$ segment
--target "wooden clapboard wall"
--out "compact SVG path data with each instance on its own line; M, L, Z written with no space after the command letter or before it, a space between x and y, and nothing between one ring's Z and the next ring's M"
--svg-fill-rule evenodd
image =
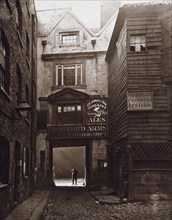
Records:
M161 51L162 47L162 22L160 17L156 16L148 16L146 17L143 16L139 17L127 17L127 36L128 40L127 53L127 85L128 91L135 91L136 93L139 91L147 91L152 93L153 109L146 111L134 111L128 112L128 136L130 141L143 142L165 142L170 139L170 119L168 97L168 89L167 85L162 82L163 73L162 64L162 56ZM146 38L146 51L136 52L129 52L129 40L130 36L135 34L145 34Z
M110 62L109 77L109 130L110 140L113 142L119 139L126 137L127 133L127 87L126 83L127 77L127 73L126 40L126 26L125 23L120 33L118 42L116 44L114 49L115 53Z

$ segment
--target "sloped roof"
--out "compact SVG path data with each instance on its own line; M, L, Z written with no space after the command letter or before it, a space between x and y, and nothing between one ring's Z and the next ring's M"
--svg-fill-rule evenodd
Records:
M39 23L38 28L39 26L38 33L40 35L45 35L45 36L49 35L52 31L63 19L63 18L69 14L88 32L92 35L93 35L93 32L89 29L79 20L77 16L76 16L71 12L70 8L66 8L66 9L55 10L39 11L37 12L38 16L38 21Z
M164 3L157 2L151 3L145 3L129 4L122 6L119 10L119 11L114 29L112 35L109 45L108 50L106 56L106 61L108 61L111 57L112 52L113 54L114 48L115 46L119 36L120 31L125 21L125 18L129 16L138 16L136 17L143 16L151 15L155 14L158 15L167 11L168 10L172 10L172 5L171 1L166 0L168 1Z
M168 143L133 143L135 144L131 144L131 151L132 159L135 160L151 160L158 161L156 160L163 161L168 160L172 161L172 144Z
M60 8L62 9L47 10L43 10L37 11L37 17L39 25L38 26L38 34L41 35L46 35L46 33L48 33L54 26L54 24L58 23L61 19L70 9L71 8Z
M83 99L87 99L89 96L88 94L77 90L73 89L69 87L65 88L55 93L50 95L49 97L48 95L48 99L50 102L55 101L61 101L70 100L74 99L72 100L81 99L79 100Z

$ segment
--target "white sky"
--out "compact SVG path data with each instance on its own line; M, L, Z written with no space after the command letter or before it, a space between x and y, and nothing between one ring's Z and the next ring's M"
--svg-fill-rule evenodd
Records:
M35 0L36 10L42 10L53 9L64 8L68 7L72 8L72 12L88 27L91 28L95 28L99 27L100 23L100 9L101 1L99 0L74 0L76 1L70 0L62 0L64 1L58 0ZM121 0L121 4L130 4L134 3L155 2L159 0L157 0ZM110 1L108 0L104 0L105 2ZM109 0L111 1L115 1L116 0Z

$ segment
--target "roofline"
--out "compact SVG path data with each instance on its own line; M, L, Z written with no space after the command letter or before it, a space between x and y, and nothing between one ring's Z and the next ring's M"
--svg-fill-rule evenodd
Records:
M108 48L107 53L105 59L108 62L110 60L110 56L113 50L113 45L115 45L118 39L120 31L122 27L127 16L128 15L130 15L131 13L129 9L134 9L134 11L133 10L132 13L133 16L133 11L134 13L134 15L139 15L141 16L143 14L138 14L138 11L136 9L137 7L141 7L141 6L145 8L153 6L157 6L164 7L169 5L171 7L168 9L172 10L171 5L172 7L172 3L163 3L165 4L159 3L155 3L157 4L137 4L131 5L133 4L127 5L125 5L120 8L119 9L119 10L115 26L113 30L112 35ZM159 10L160 13L163 13L164 11ZM157 15L158 15L158 12L154 11ZM144 11L143 12L144 14Z
M63 19L67 14L69 14L78 21L79 24L84 27L85 31L86 29L87 31L90 35L94 37L94 36L93 32L84 25L71 11L66 11L68 12L65 12L62 16L54 26L54 27L51 28L48 32L43 35L39 35L42 37L45 36L43 37L47 37L57 26Z

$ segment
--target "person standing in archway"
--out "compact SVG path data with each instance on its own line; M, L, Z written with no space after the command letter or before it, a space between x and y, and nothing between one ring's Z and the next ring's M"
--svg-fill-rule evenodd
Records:
M75 185L73 184L77 185L78 172L75 167L73 168L72 169L72 184Z

